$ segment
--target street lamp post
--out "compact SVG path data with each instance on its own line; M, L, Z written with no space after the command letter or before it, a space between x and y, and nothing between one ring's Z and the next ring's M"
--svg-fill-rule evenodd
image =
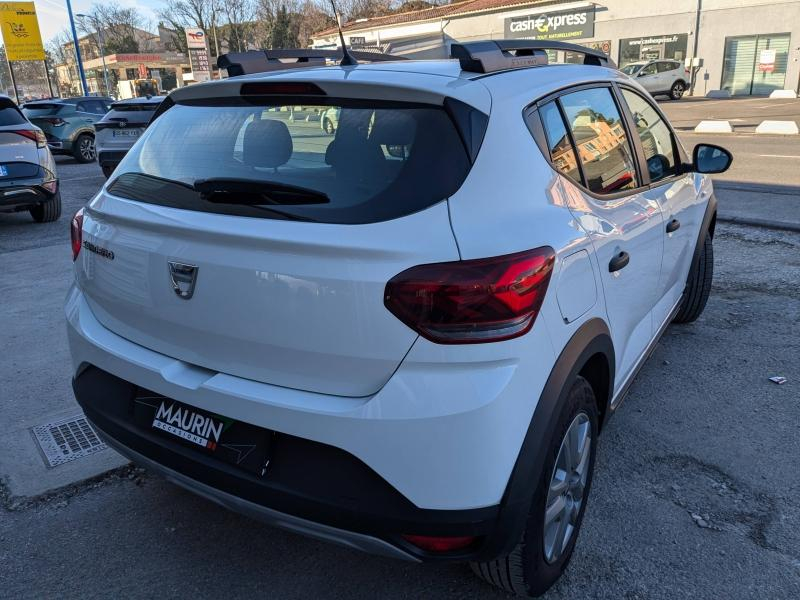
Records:
M78 13L75 16L79 18L85 18L90 20L97 31L99 49L101 56L103 68L103 73L106 96L110 96L110 91L108 77L108 71L106 66L104 49L103 44L103 36L99 22L96 18L90 15Z
M66 0L66 4L69 17L77 63L78 70L81 82L83 94L88 96L88 88L83 67L78 38L73 16L70 0Z

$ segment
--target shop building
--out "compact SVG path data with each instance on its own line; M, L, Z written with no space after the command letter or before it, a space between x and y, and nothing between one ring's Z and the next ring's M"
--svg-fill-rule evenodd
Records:
M663 58L682 60L693 59L697 69L694 95L702 95L711 90L727 90L733 95L765 95L776 89L798 90L800 86L800 0L673 0L666 2L631 0L606 0L599 2L566 2L554 0L466 0L449 5L346 23L344 28L346 41L355 48L372 48L413 58L443 58L448 56L451 43L503 38L565 41L600 49L609 54L621 67L636 61ZM330 48L338 46L338 34L334 28L313 36L313 47Z

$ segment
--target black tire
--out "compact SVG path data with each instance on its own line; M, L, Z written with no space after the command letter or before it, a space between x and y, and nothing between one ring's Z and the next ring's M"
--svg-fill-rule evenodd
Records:
M37 223L52 222L58 220L61 214L61 201L60 190L52 198L30 208L29 211L32 217Z
M558 580L568 565L577 540L591 487L597 443L598 421L597 405L592 388L584 378L578 377L573 383L561 410L546 456L546 463L534 494L527 521L519 542L509 555L487 562L471 563L472 570L480 577L489 583L508 592L525 597L534 597L542 595ZM590 440L587 477L581 496L582 500L571 536L558 557L548 563L545 554L545 534L544 519L547 497L562 442L570 426L580 415L586 415L590 428Z
M680 100L683 96L686 90L686 84L682 81L676 81L672 86L670 90L670 98L673 100Z
M84 164L96 161L96 151L94 143L94 137L88 133L83 133L75 140L73 150L73 155L77 162Z
M102 171L106 179L110 178L115 169L115 167L111 166L101 166Z
M706 305L711 289L713 278L713 241L710 233L706 232L702 247L697 261L690 270L682 303L673 321L677 323L687 323L695 321L702 313Z

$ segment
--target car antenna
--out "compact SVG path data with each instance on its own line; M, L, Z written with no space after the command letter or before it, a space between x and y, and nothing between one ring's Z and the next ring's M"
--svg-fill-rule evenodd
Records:
M341 43L343 56L340 62L340 66L354 66L358 64L357 60L351 55L345 43L342 28L342 22L340 14L337 9L334 0L330 0L331 4L337 24L337 27Z

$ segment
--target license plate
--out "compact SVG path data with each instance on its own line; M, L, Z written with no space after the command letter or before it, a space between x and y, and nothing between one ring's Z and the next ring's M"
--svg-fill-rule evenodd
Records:
M112 137L138 137L139 133L139 129L116 129L112 131Z
M272 436L272 431L187 405L141 388L134 399L134 419L139 426L155 432L159 435L168 437L178 443L260 476L264 475L269 459Z
M8 170L6 166L4 165L0 165L0 177L4 177L8 176Z

